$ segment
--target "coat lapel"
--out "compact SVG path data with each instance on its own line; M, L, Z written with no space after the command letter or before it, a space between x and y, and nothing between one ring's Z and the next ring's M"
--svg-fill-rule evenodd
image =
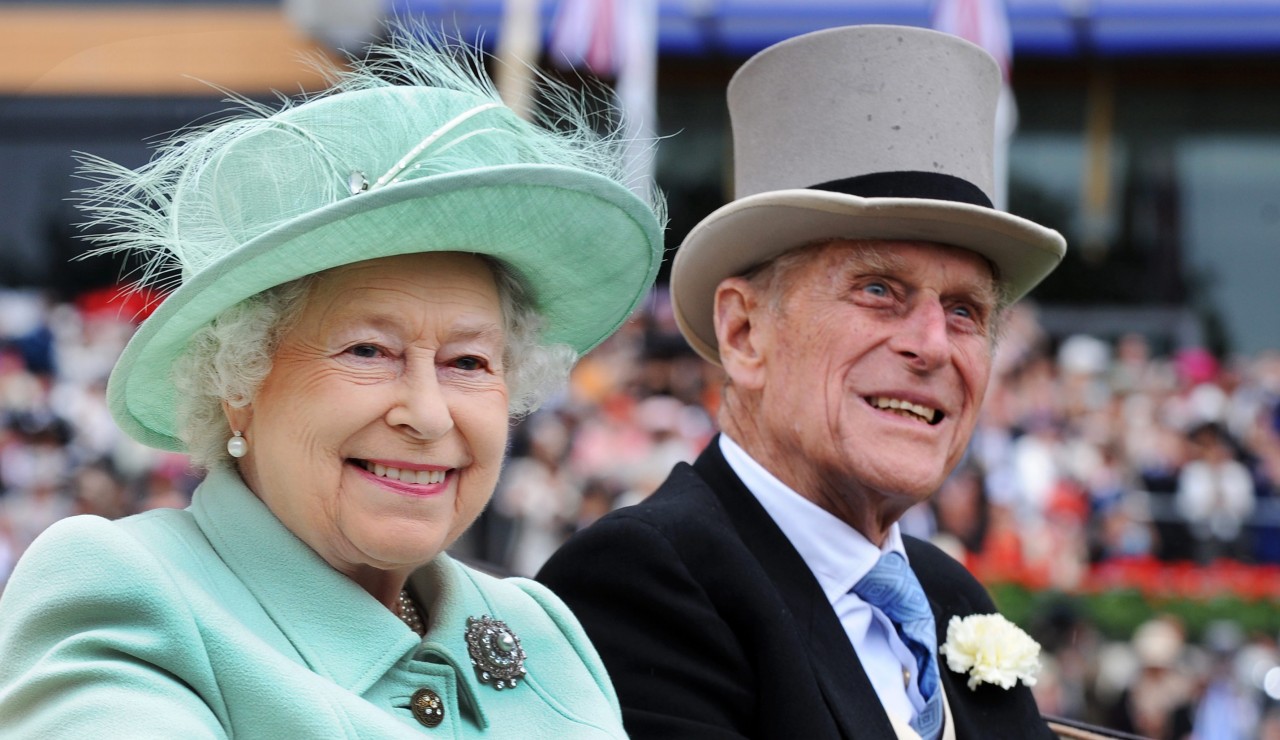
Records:
M191 510L196 521L214 549L255 598L307 667L354 693L364 693L376 679L418 646L419 640L400 620L351 580L330 567L316 553L288 530L246 486L235 472L222 467L214 467L194 495Z
M891 737L895 732L834 611L804 560L723 458L717 436L693 465L718 498L745 544L765 571L790 611L801 642L808 647L807 655L831 712L846 737Z

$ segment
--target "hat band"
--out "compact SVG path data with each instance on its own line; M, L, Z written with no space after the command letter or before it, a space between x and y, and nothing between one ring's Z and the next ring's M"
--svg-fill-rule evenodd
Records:
M921 171L891 171L870 173L816 184L807 188L869 198L877 197L890 198L913 198L952 201L993 209L993 202L979 187L964 179L949 174Z

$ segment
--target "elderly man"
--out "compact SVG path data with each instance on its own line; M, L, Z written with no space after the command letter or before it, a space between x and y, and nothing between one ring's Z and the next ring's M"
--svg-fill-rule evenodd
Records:
M992 208L989 198L998 65L977 46L923 29L867 26L826 30L782 42L749 60L730 83L737 199L708 216L689 235L674 261L672 292L681 330L697 352L724 367L727 380L719 421L722 431L692 466L678 465L653 497L613 513L567 543L538 576L570 604L601 653L619 693L628 731L639 738L1030 738L1051 736L1025 683L1006 687L954 672L943 650L950 619L996 611L984 589L956 562L931 545L900 534L897 520L938 488L966 450L986 390L1002 309L1048 275L1066 248L1058 233ZM1012 627L1003 652L1026 658L1031 640Z

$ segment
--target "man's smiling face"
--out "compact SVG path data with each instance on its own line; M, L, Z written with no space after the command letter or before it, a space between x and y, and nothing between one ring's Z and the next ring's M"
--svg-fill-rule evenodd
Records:
M871 499L897 501L890 508L903 509L935 492L963 454L976 422L991 370L997 291L991 267L983 257L962 249L925 242L837 241L805 249L769 289L756 279L752 283L768 293L753 313L751 335L762 362L747 391L757 397L758 457L780 480L835 514Z

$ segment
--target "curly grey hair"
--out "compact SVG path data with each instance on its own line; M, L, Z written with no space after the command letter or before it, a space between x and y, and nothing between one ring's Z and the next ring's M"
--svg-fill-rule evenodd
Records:
M315 276L309 276L271 288L225 310L191 337L184 352L173 362L172 373L178 394L177 429L194 465L207 468L229 461L224 442L232 433L222 408L223 401L233 407L247 407L272 368L272 359L280 341L303 309ZM504 361L511 416L516 417L535 411L550 395L565 384L578 354L566 345L540 343L541 319L519 279L502 263L484 255L477 255L491 267L498 290L506 338Z

